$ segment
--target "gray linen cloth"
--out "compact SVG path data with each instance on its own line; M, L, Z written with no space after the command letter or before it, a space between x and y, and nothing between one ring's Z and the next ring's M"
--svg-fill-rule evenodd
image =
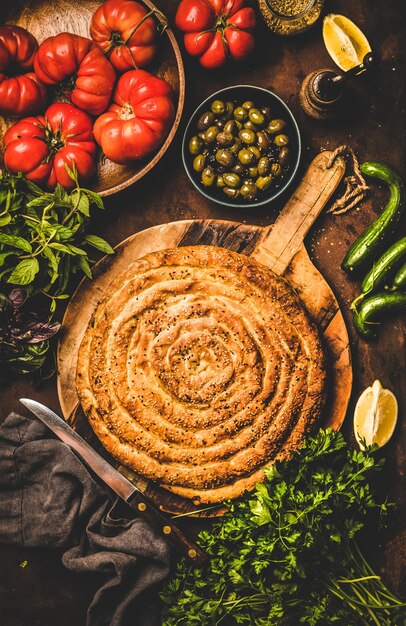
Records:
M62 563L71 571L103 574L103 582L94 597L87 614L87 626L126 626L129 613L137 615L136 626L156 626L160 623L158 598L146 605L145 597L155 593L169 571L169 549L164 539L160 537L142 520L129 514L127 519L115 518L115 498L98 484L68 446L57 440L41 422L11 413L0 428L0 543L30 547L52 547L64 549Z

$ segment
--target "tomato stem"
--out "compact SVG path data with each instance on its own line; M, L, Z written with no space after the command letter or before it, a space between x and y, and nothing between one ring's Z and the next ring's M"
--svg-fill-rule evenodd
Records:
M63 98L70 102L70 98L69 97L73 90L75 89L76 85L77 74L73 73L62 80L56 87L55 92L58 99Z
M135 33L146 20L154 14L158 14L162 21L159 23L163 26L163 30L165 30L166 29L168 24L167 19L163 13L156 9L151 9L148 13L147 12L134 28L131 32L127 39L123 42L126 46Z
M129 102L125 102L121 109L119 113L119 118L123 120L127 120L133 118L134 116L134 112L133 108Z

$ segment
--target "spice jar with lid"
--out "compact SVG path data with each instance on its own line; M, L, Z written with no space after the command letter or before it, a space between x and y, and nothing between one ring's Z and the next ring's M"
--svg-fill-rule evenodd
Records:
M288 36L298 34L308 29L316 22L320 15L323 8L324 0L258 0L259 8L264 19L269 28L276 34Z

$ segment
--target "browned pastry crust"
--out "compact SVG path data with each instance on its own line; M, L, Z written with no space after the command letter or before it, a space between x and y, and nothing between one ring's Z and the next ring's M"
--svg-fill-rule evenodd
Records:
M326 395L325 359L318 332L299 299L286 281L264 266L245 256L212 246L196 246L164 250L150 254L134 262L112 283L91 319L80 348L77 369L77 389L84 410L92 427L106 449L121 462L147 478L157 481L168 490L199 502L213 503L237 496L263 478L262 467L276 458L286 457L300 442L320 416Z

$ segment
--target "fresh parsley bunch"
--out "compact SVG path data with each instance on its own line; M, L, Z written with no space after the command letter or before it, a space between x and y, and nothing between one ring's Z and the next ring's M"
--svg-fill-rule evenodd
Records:
M56 299L64 299L69 296L66 292L70 276L79 271L90 277L92 277L88 252L89 248L94 248L108 254L114 253L111 246L101 238L87 233L91 205L103 209L103 200L96 192L79 187L76 168L68 172L77 185L70 194L58 184L53 192L44 192L34 184L26 180L22 175L14 176L7 172L0 173L0 283L5 283L11 286L23 286L28 295L40 292L50 298L50 313L56 309Z
M313 437L309 438L290 460L276 463L265 470L266 480L257 486L255 492L235 502L228 503L229 512L209 530L199 534L199 543L210 557L210 565L203 570L187 566L185 562L179 563L173 577L162 594L165 607L164 626L232 626L238 624L261 626L335 625L340 626L405 626L405 606L390 593L368 565L353 539L363 527L370 512L385 516L387 505L376 502L368 480L370 473L380 469L381 462L376 463L371 450L361 452L349 449L340 433L330 430L321 430Z

